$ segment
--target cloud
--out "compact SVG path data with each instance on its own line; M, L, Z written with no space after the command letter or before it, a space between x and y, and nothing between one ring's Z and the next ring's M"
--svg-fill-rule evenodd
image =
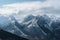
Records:
M14 13L18 14L16 13L21 14L36 14L34 15L41 14L58 14L56 13L60 14L60 8L58 7L60 7L59 3L60 5L60 0L47 0L44 2L37 1L29 2L16 3L3 5L2 6L0 9L0 14L4 14L9 15Z
M43 6L43 3L38 1L36 2L29 2L17 3L11 4L3 5L1 9L0 7L0 13L3 14L7 14L18 13L18 12L23 13L31 13L29 14L33 13L42 12L42 10L40 10L41 8L45 6L44 4ZM45 5L48 6L50 5Z
M23 3L17 3L5 5L2 6L2 8L0 8L0 13L5 14L12 13L16 13L20 11L26 11L24 12L29 11L31 11L29 10L35 9L35 10L39 8L41 4L42 3L36 2L27 3L29 2L26 3L26 2Z

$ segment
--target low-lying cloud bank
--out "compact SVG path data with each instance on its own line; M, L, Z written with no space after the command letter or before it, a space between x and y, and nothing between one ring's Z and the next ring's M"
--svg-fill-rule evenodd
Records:
M44 2L37 1L29 2L16 3L3 5L2 6L0 9L0 14L4 14L8 15L16 13L14 14L23 14L21 15L26 14L24 15L29 14L35 14L33 15L42 14L60 14L60 7L59 9L60 5L59 6L60 1L58 0L47 0Z

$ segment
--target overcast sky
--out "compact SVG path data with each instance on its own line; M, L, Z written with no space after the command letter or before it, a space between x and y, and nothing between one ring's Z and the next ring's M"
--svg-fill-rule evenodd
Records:
M0 5L8 4L12 3L16 3L21 2L19 3L24 2L30 2L35 1L39 1L43 2L47 0L0 0Z
M47 14L47 13L50 14L60 14L60 0L0 0L0 14L9 14L7 15L15 13L26 14L36 14L34 15L39 14L44 14L42 13Z

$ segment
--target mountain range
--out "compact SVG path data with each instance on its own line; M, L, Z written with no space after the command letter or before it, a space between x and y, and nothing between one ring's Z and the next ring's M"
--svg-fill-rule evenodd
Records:
M28 39L33 40L59 40L60 38L60 18L48 16L49 15L39 15L35 16L33 15L29 15L25 17L24 17L23 21L19 22L15 17L15 16L12 15L8 16L0 15L0 29L2 29L11 33L15 34L19 36L21 36ZM19 16L19 18L20 18L20 17Z

